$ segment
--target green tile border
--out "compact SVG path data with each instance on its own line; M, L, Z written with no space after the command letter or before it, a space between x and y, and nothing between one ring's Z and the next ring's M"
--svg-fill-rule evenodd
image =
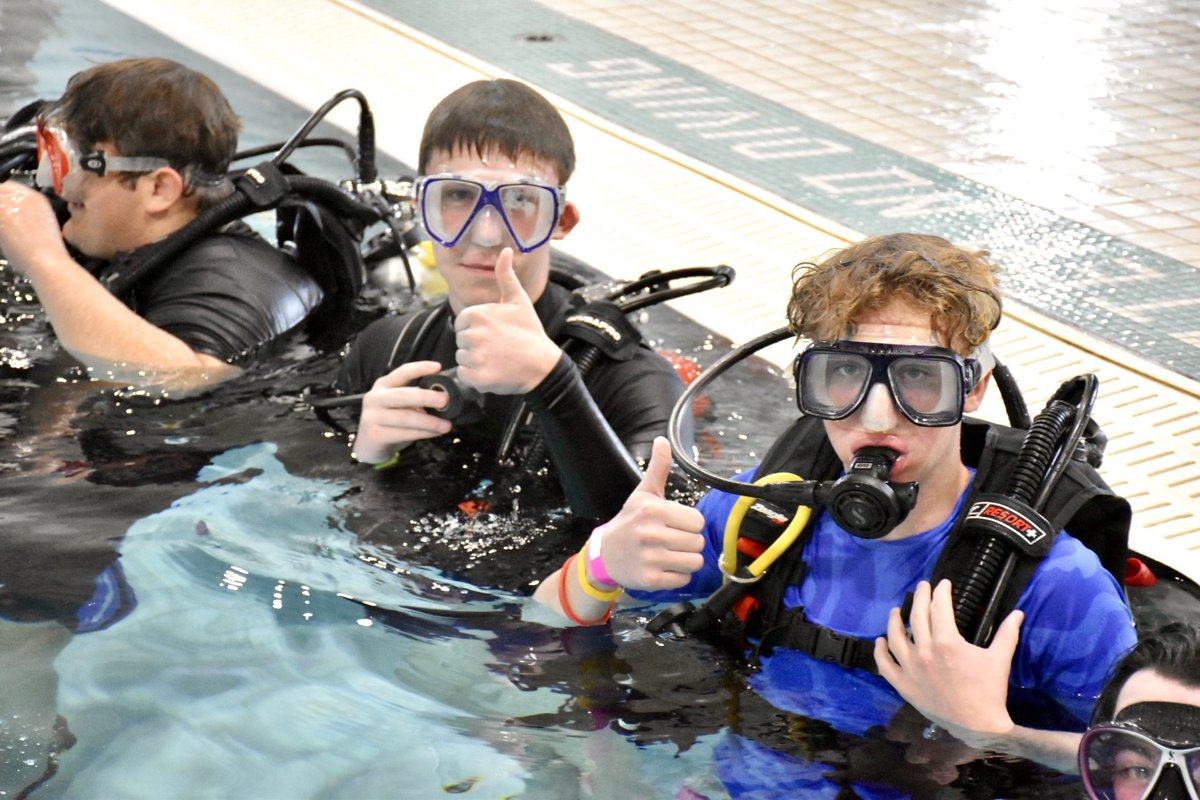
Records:
M365 0L372 7L638 133L657 140L832 219L869 234L916 229L989 249L1006 268L1005 284L1008 294L1048 315L1192 378L1200 377L1200 280L1195 268L855 136L723 82L529 0Z

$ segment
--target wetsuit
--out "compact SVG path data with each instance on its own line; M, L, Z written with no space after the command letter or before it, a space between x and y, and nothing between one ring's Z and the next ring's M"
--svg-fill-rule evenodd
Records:
M628 361L601 357L582 380L574 363L565 355L541 384L522 398L533 415L563 491L573 511L580 516L605 519L615 514L641 477L629 457L648 460L654 437L665 434L672 407L684 388L681 380L667 361L644 346L639 346ZM412 349L399 341L411 320L406 316L385 317L364 329L356 339L337 379L338 389L349 393L366 392L378 378L405 362L433 359L446 367L454 366L456 345L452 316L446 307ZM483 418L469 426L456 426L452 436L486 460L494 454L522 397L486 395ZM551 282L533 307L550 337L555 339L564 317L572 308L570 291Z
M397 555L468 579L474 584L532 591L538 579L583 544L597 520L613 517L641 477L634 458L648 459L654 437L665 433L671 411L684 386L668 362L641 343L618 356L599 355L582 379L575 363L565 354L541 384L524 396L483 394L483 412L456 419L450 435L412 442L402 450L397 467L377 472L378 479L364 481L349 501L347 523L367 546L380 546L385 559ZM336 384L344 392L361 393L397 366L415 360L431 360L454 367L456 347L452 313L445 302L434 308L378 320L361 331L342 365ZM570 291L551 282L533 306L548 335L562 345L564 322L574 307ZM573 514L563 514L564 498Z
M194 350L242 367L251 362L267 344L299 326L322 300L322 292L316 280L295 263L293 259L258 236L245 224L237 221L197 241L163 269L155 271L120 298L145 320L182 340ZM101 280L111 265L88 266ZM139 251L118 256L118 262L137 257Z

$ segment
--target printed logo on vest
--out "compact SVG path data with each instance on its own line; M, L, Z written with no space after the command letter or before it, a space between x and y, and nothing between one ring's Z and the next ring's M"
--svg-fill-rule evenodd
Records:
M1045 538L1046 532L1021 512L1010 507L994 501L979 501L972 506L967 515L966 520L978 519L982 521L1000 524L1031 545L1036 543Z

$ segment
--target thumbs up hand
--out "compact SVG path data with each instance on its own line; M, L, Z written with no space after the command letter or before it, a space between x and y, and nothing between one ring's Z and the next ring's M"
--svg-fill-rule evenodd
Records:
M561 349L547 336L534 308L533 303L514 271L512 248L503 248L495 267L498 295L497 302L471 306L459 313L455 321L458 373L460 380L478 390L495 394L523 394L535 388L552 370L562 355Z
M702 567L705 538L702 533L705 522L703 515L696 509L665 498L665 488L671 465L671 448L665 437L658 437L654 443L652 456L642 480L630 495L619 513L605 527L601 554L611 579L628 589L655 590L677 588L686 584L693 573Z

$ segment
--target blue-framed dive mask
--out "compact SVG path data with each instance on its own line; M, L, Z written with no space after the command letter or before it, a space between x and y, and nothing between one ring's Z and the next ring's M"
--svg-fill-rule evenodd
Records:
M1086 732L1081 742L1079 754L1081 775L1089 795L1096 800L1200 800L1200 708L1180 703L1145 702L1130 705L1117 715L1117 721L1093 727Z
M965 397L982 376L982 368L978 360L964 358L948 348L848 341L813 342L793 363L799 409L806 415L831 420L845 419L863 405L873 385L880 383L887 387L898 409L915 425L927 427L942 427L957 424L962 418Z
M520 181L486 184L457 176L436 175L421 178L418 183L418 200L423 225L433 240L447 248L458 244L480 217L488 213L496 213L518 249L523 253L531 252L549 241L555 232L565 201L565 189L534 181ZM500 242L479 242L484 246L497 246Z

